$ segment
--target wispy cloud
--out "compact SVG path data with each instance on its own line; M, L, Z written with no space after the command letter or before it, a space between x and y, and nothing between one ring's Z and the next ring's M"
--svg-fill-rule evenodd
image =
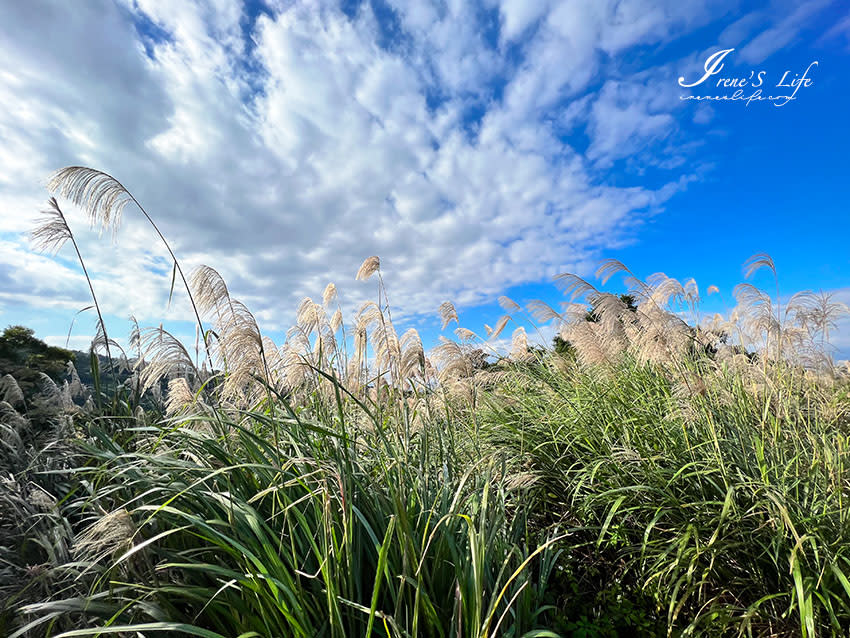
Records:
M754 37L740 51L741 58L746 62L753 64L761 63L773 54L785 47L797 37L802 30L806 28L811 20L827 7L833 4L833 0L811 0L806 2L787 5L784 11L777 11L773 14L781 16Z

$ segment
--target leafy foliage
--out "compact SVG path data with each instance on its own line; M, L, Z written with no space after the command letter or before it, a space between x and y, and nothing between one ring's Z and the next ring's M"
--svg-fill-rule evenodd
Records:
M44 373L58 383L66 372L67 362L74 360L74 354L69 350L49 345L36 338L33 330L23 326L9 326L0 335L0 375L11 374L17 381L25 396L31 396L38 388L38 373Z

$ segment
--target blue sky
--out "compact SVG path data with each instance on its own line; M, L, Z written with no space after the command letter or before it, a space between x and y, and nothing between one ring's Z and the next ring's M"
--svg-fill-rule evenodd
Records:
M0 325L24 323L52 343L63 343L76 312L89 304L87 288L67 248L55 258L33 254L25 236L46 200L45 176L60 166L84 163L121 178L160 224L187 268L203 263L217 268L267 332L281 342L302 297L319 298L327 281L335 282L349 316L375 289L353 278L364 257L380 255L397 323L419 327L426 344L437 340L439 303L454 300L464 326L479 332L502 314L495 298L561 300L550 278L564 270L590 276L601 258L620 258L641 278L657 272L718 287L729 304L744 261L755 252L770 252L778 267L782 295L809 288L834 292L837 299L850 303L848 184L845 153L850 144L846 115L850 61L850 12L844 2L652 2L641 0L536 3L525 0L469 2L189 2L92 0L84 3L44 2L4 3L0 9L0 243ZM182 295L168 305L170 265L152 233L129 207L116 245L87 228L85 217L68 203L65 208L88 262L113 335L127 335L131 313L144 325L164 324L190 340L194 330ZM735 90L716 86L716 79L763 76L764 91L780 92L779 79L802 74L813 62L806 85L786 104L683 100L687 95L730 96ZM682 88L676 80L697 81L710 54L731 48L719 74L695 88ZM75 324L71 344L81 348L91 336L94 320L84 313ZM835 338L839 356L850 357L850 325L844 323ZM710 297L704 308L722 311L721 298Z

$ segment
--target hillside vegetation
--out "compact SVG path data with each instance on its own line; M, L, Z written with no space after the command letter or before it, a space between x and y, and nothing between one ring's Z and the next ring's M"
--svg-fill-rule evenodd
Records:
M132 331L130 346L138 351L133 380L83 407L55 399L52 436L37 446L18 445L31 425L19 404L0 402L4 450L10 449L0 494L3 530L0 634L41 636L126 635L400 637L688 636L845 636L850 623L850 379L829 355L829 330L847 309L823 294L771 295L746 282L734 290L737 304L729 316L702 316L697 282L681 283L660 273L642 281L613 259L602 263L596 275L603 284L621 276L625 296L602 292L599 285L568 273L555 277L565 296L560 306L499 299L506 314L478 334L461 326L451 302L439 307L444 329L453 326L456 336L426 353L416 330L396 333L377 256L368 258L355 276L376 283L376 297L345 322L332 283L318 300L304 299L284 345L272 343L214 269L205 265L186 276L175 257L175 280L191 298L205 349L198 358L162 328ZM87 210L95 224L113 229L125 204L138 204L118 182L104 173L73 166L54 175L50 188ZM55 200L35 236L40 248L54 250L74 237ZM526 325L554 326L557 337L551 350L529 342ZM112 359L123 357L101 323L92 350ZM746 278L761 268L777 274L768 255L757 255L745 265ZM510 332L510 352L493 347ZM168 390L159 401L151 396L165 382Z

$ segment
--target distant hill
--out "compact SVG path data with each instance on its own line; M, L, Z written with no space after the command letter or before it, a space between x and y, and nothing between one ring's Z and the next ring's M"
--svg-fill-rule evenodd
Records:
M91 353L51 346L36 337L33 330L24 326L8 326L0 336L0 377L11 375L17 383L26 401L42 391L44 382L42 374L46 375L59 386L72 379L67 363L72 362L81 383L91 393L95 387ZM131 378L134 361L115 362L113 371L106 356L97 355L97 367L99 371L101 391L108 396L113 395L117 385L121 385ZM0 400L4 399L0 392Z
M40 372L45 374L55 382L60 383L67 372L67 361L75 361L76 354L69 350L49 345L35 337L33 330L22 326L9 326L0 335L0 376L8 374L15 378L25 397L38 391L41 384Z

